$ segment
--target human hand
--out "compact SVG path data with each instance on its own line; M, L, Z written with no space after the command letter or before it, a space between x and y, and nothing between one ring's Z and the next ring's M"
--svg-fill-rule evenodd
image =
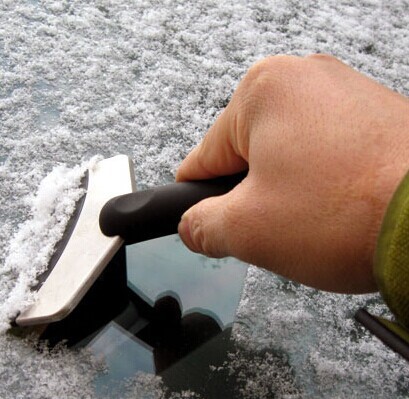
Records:
M392 194L409 166L409 100L380 85L330 56L317 55L304 58L285 56L270 57L254 65L241 82L228 105L207 133L202 143L192 151L182 163L177 173L177 181L205 179L249 169L248 176L234 189L226 195L203 200L185 213L179 226L179 233L184 243L192 250L213 257L234 256L242 260L265 268L293 280L321 289L339 292L361 293L377 290L372 272L373 255L382 218Z

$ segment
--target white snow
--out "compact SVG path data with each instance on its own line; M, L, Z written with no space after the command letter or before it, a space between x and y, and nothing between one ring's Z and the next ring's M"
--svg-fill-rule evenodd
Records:
M0 219L2 227L0 237L0 398L94 397L91 383L96 368L86 354L59 350L52 354L36 352L31 343L3 332L9 318L29 301L28 287L45 265L73 204L80 194L78 184L86 160L97 154L107 157L123 152L134 160L138 187L144 187L172 180L177 166L187 152L198 142L227 102L241 77L253 62L267 55L281 53L304 55L313 52L328 52L403 94L409 95L409 6L406 0L323 1L277 0L199 1L143 0L136 2L120 0L81 1L49 0L2 0L0 4ZM283 281L261 270L251 268L241 303L235 335L240 345L245 344L224 367L243 383L242 398L261 397L274 390L278 397L406 397L409 389L407 364L352 322L353 311L366 304L379 311L385 311L378 296L353 297L321 293ZM263 372L273 376L270 384L262 378ZM244 361L249 351L254 355L254 362ZM130 397L140 386L130 384Z
M64 165L56 166L41 182L35 195L23 199L30 206L31 212L28 220L18 226L18 230L9 243L6 258L0 270L0 333L5 331L9 326L9 321L16 316L18 311L22 311L35 298L29 289L37 283L37 277L46 270L49 261L58 242L62 237L66 226L75 209L76 202L86 193L80 186L81 179L84 175L86 170L91 168L99 157L94 157L91 161L85 162L81 165L71 169Z

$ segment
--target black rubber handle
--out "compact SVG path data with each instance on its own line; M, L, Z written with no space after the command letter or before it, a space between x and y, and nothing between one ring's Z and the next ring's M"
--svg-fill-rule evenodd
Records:
M113 198L106 203L101 211L99 221L102 232L107 236L120 236L124 239L126 244L131 244L176 233L177 227L184 212L201 200L210 197L225 194L243 180L247 172L239 174L207 180L176 183L157 187L152 189L127 194Z

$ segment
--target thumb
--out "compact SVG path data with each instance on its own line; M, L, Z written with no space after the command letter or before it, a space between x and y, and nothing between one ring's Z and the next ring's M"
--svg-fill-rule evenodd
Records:
M189 209L182 217L178 227L178 231L181 238L185 245L191 250L212 257L218 258L232 255L237 256L240 245L246 235L246 224L244 214L246 211L246 203L249 199L245 194L245 179L229 193L221 196L208 198L198 203Z

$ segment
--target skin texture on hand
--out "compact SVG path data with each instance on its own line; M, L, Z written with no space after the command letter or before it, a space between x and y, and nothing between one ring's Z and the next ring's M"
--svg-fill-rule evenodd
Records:
M228 194L204 200L187 211L179 224L179 233L184 243L192 250L213 257L233 256L304 284L320 289L338 292L359 293L376 291L372 270L373 257L381 222L390 198L409 167L409 100L384 87L330 56L316 55L303 58L288 56L274 56L259 62L252 67L240 83L229 104L207 133L202 143L191 152L182 163L177 173L177 181L205 179L230 174L249 169L248 177Z

